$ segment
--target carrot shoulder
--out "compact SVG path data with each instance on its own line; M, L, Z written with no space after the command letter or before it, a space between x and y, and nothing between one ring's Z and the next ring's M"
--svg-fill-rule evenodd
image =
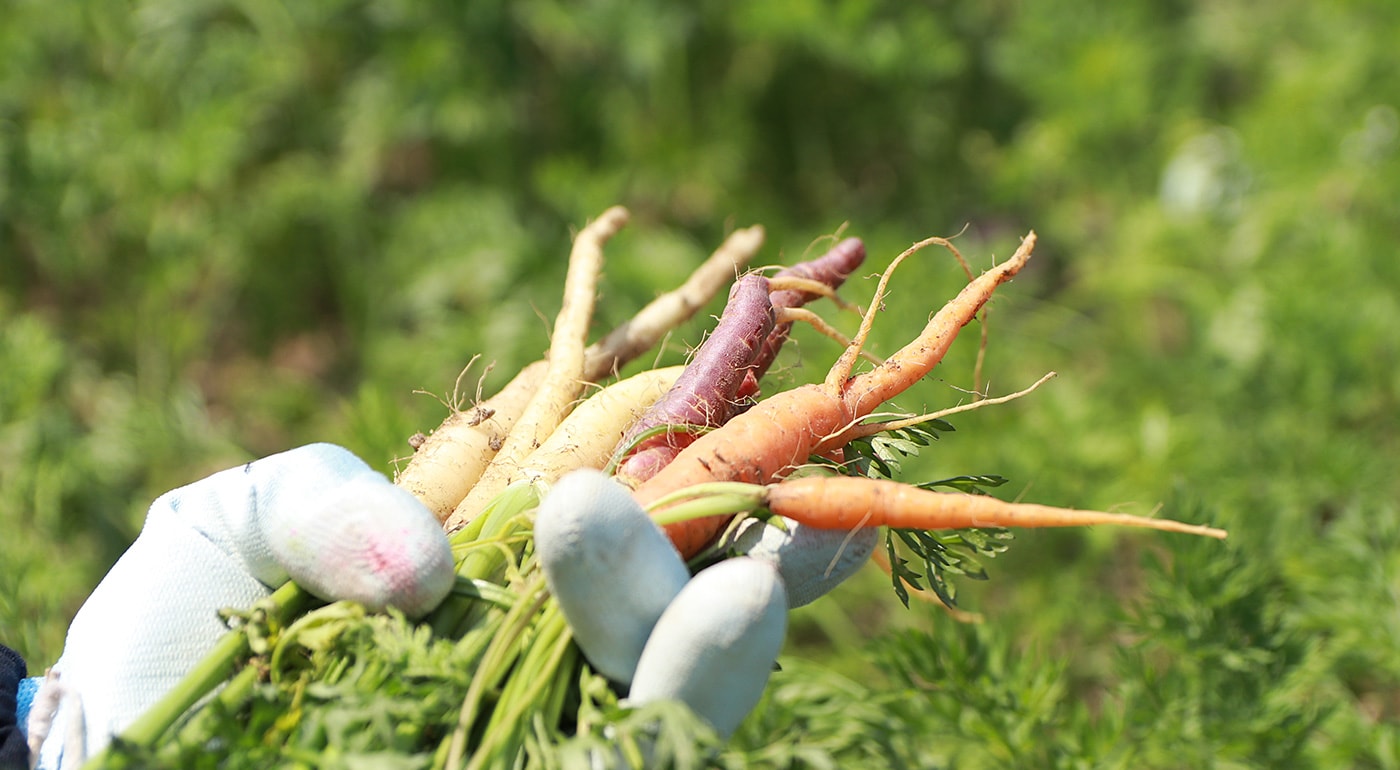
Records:
M688 486L713 481L737 481L762 485L807 462L816 444L822 437L839 431L851 420L844 403L821 384L803 386L777 394L732 419L724 426L700 437L653 476L634 490L634 496L644 505ZM718 516L690 520L665 526L667 533L683 556L689 557L699 552L713 539L729 517Z

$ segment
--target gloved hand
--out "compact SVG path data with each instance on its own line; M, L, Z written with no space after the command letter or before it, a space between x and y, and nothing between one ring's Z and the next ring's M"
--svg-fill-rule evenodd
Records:
M627 698L635 704L667 699L683 701L726 740L758 702L783 642L788 610L818 598L850 575L870 557L879 536L876 527L851 532L813 529L786 519L786 530L757 521L746 522L730 545L745 556L727 559L692 576L676 550L626 489L599 471L580 470L563 477L545 498L535 518L535 548L551 592L555 595L582 651L597 671L629 689Z
M100 749L170 689L212 648L227 629L216 612L223 608L247 608L290 578L323 600L352 599L376 610L391 605L414 617L425 613L446 597L455 579L450 546L438 522L422 504L342 447L316 443L227 470L161 496L152 504L141 534L85 602L70 626L62 655L42 684L29 715L28 741L44 768L73 767Z
M27 735L44 768L73 767L103 746L172 687L210 650L225 631L218 609L250 606L290 578L325 600L352 599L374 610L393 605L412 617L425 614L449 592L454 579L450 548L436 520L420 503L342 448L318 443L265 458L166 493L153 503L141 535L74 617L62 656L33 698ZM560 481L540 509L535 536L547 577L588 657L603 674L630 686L633 702L680 699L727 738L758 701L782 642L788 609L816 599L860 566L874 548L875 530L847 533L809 529L790 521L788 532L754 522L735 537L734 547L751 555L709 568L692 580L679 556L626 490L599 472L581 470Z

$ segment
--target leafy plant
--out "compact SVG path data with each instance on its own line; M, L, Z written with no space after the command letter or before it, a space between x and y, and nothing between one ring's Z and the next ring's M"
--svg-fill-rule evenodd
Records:
M887 529L885 535L885 552L895 593L905 607L909 606L910 590L923 592L922 580L939 600L948 606L956 606L956 589L946 576L953 574L976 580L986 580L988 576L978 559L993 558L1007 549L1006 542L1013 538L1011 531L1001 528L966 529L934 532ZM921 450L939 439L940 434L955 431L954 426L945 420L936 419L857 439L846 446L845 463L827 463L844 472L890 479L899 478L906 458L917 457ZM994 475L963 475L916 485L928 489L943 487L970 494L986 494L986 489L1001 486L1007 479ZM906 552L924 568L922 574L911 567Z
M947 606L956 606L956 590L946 576L950 573L974 580L986 580L988 576L978 558L993 558L1007 549L1006 542L1013 536L1005 529L966 529L941 532L930 532L896 529L886 529L885 544L895 593L907 608L909 604L909 589L923 591L920 580L926 580L929 588ZM908 560L902 557L896 543L900 543L923 564L923 575L910 568Z
M960 581L960 599L985 611L983 677L953 678L972 702L982 693L1017 694L1006 678L1062 663L1066 697L1051 718L1011 722L1049 747L1020 766L1181 767L1183 747L1215 765L1278 766L1247 734L1253 730L1308 767L1394 767L1400 662L1393 612L1396 436L1400 261L1393 258L1400 179L1395 3L1367 0L1344 7L1296 1L1097 4L1068 13L1058 4L797 3L633 4L338 2L267 7L237 3L9 4L0 40L0 552L0 628L37 671L57 659L71 614L138 529L150 499L208 472L307 441L336 440L388 471L408 436L441 418L440 404L412 392L449 390L463 360L490 349L499 376L538 356L545 333L534 312L558 286L560 236L607 203L632 203L642 255L623 242L608 269L608 296L643 300L678 278L733 217L768 223L774 252L794 253L846 220L867 236L871 255L896 253L913 235L942 230L976 242L1035 221L1044 239L1040 267L992 311L985 372L1012 382L1055 368L1065 373L1029 407L959 418L958 468L992 468L1048 499L1097 506L1176 504L1187 487L1238 544L1213 570L1206 553L1159 567L1140 538L1103 532L1023 534L993 581ZM740 733L744 757L817 764L823 751L842 767L966 765L1012 765L978 748L977 718L925 699L960 694L949 685L886 686L866 636L909 624L908 646L951 656L972 632L891 602L885 577L861 574L834 603L796 615L789 655L760 715ZM921 295L891 299L890 329L927 315ZM940 285L956 268L933 261L905 265L917 284ZM937 456L898 459L905 478L939 478ZM1166 636L1121 659L1116 649L1156 624ZM941 375L955 382L972 364L956 350ZM1219 700L1236 686L1256 699L1233 711ZM959 676L956 658L922 673ZM798 330L804 350L827 344ZM821 692L823 708L793 705Z
M893 479L903 477L903 459L918 456L921 450L939 439L941 434L955 431L954 426L945 420L937 419L891 430L852 440L845 448L846 456L844 466L851 472L876 478Z

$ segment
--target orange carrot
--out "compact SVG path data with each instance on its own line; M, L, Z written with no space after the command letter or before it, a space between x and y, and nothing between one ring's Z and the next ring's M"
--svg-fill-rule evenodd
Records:
M1035 241L1034 232L1027 236L1011 259L974 279L932 318L919 337L874 369L854 377L850 374L860 355L892 270L905 258L927 245L948 243L944 238L930 238L915 244L894 260L883 276L854 340L833 367L823 383L803 386L774 395L692 443L656 475L636 488L633 493L644 505L682 488L709 481L740 481L765 485L807 461L810 456L839 448L847 442L846 432L889 400L921 379L941 360L961 328L974 317L1000 284L1012 278L1030 258ZM669 525L666 530L679 551L688 558L703 549L723 526L728 517L714 516Z
M766 505L772 512L815 528L830 529L851 529L875 526L927 530L979 527L1010 527L1031 528L1085 526L1108 524L1225 538L1227 533L1220 529L1170 520L1104 512L1067 509L1034 504L1006 502L990 496L932 491L894 481L844 476L828 477L815 476L788 480L767 487Z

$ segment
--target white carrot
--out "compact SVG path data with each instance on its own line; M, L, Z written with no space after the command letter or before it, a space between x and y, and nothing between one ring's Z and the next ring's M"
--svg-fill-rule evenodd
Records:
M419 445L406 467L398 473L395 482L416 494L442 522L448 518L479 480L543 380L548 365L542 359L523 368L499 393L465 411L457 408ZM764 230L760 225L736 230L680 286L657 297L630 318L584 351L584 379L592 384L605 380L624 364L654 347L667 333L690 318L724 288L748 265L764 242Z
M684 370L683 365L647 370L607 387L580 403L538 449L527 457L522 467L512 479L551 484L569 471L581 468L602 469L609 461L616 446L626 432L650 406L667 393Z
M576 238L570 256L562 305L555 322L548 359L548 370L536 393L481 478L445 522L449 532L463 525L506 487L528 454L538 448L562 420L584 386L584 363L587 332L596 298L596 285L602 266L602 246L624 226L629 216L625 208L615 205L585 227Z
M484 472L534 393L545 372L545 362L539 361L524 368L496 395L467 410L454 409L441 425L418 446L409 464L397 475L395 482L417 496L440 521L445 521Z

